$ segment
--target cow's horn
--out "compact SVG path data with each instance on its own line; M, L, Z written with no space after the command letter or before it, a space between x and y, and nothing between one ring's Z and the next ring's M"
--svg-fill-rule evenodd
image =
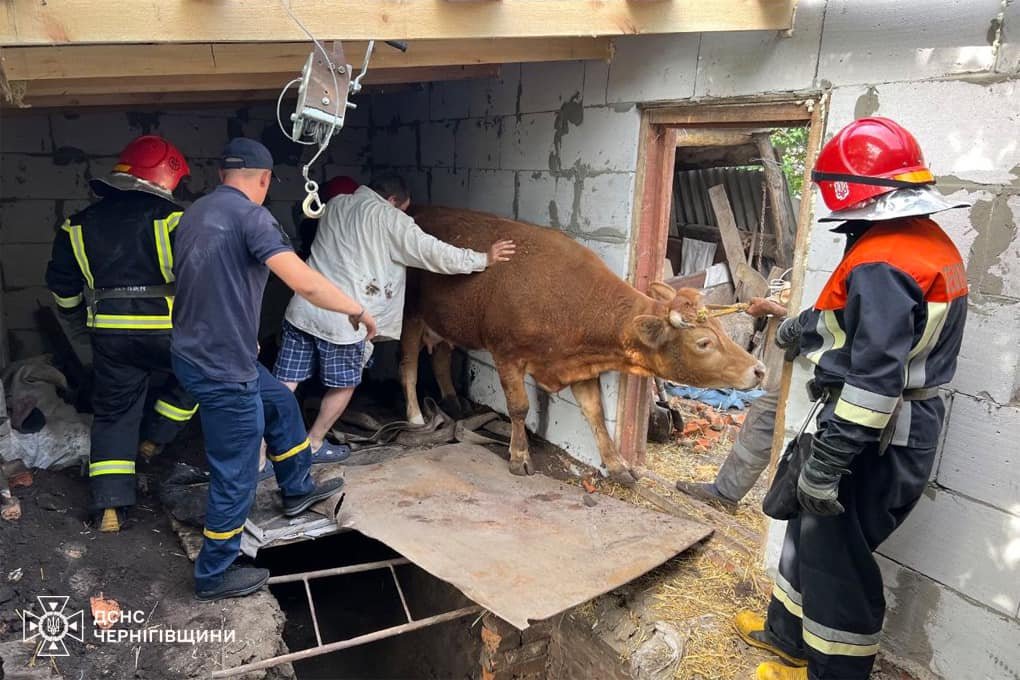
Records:
M693 326L685 320L680 312L672 309L669 314L669 318L670 324L676 328L681 329L692 328Z

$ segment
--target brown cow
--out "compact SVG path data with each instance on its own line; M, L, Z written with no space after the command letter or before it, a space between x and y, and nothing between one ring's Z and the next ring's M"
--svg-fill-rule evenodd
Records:
M531 374L539 385L552 394L570 385L595 435L603 463L614 481L632 485L636 478L616 449L605 425L599 378L603 372L618 371L699 386L750 388L761 381L765 367L730 339L715 320L699 314L699 293L691 288L677 292L664 283L653 283L649 298L612 273L597 255L561 232L474 211L444 208L424 208L415 214L416 222L427 232L451 244L484 252L497 238L513 239L518 251L511 261L468 276L442 276L418 271L408 287L402 338L402 380L406 395L408 421L423 423L416 391L418 359L423 342L434 345L433 363L444 399L455 396L450 371L450 345L491 352L501 381L512 425L510 471L519 475L534 473L524 427L529 404L524 375Z

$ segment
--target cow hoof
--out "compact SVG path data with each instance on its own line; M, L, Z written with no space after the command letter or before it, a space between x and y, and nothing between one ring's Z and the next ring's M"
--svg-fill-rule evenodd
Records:
M515 475L522 476L527 476L532 475L536 472L530 457L522 460L511 460L509 464L510 472Z
M610 480L625 487L632 487L636 485L638 478L634 472L627 468L622 468L614 470L610 470L608 475Z
M408 418L408 422L413 426L425 426L425 421L423 416L419 414L419 415Z

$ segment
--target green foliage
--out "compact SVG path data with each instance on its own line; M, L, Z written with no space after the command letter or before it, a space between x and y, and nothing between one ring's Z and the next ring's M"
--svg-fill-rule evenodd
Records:
M808 131L807 127L778 128L771 133L771 140L781 160L782 167L790 190L792 196L800 196L803 189L803 182L805 167L807 135Z

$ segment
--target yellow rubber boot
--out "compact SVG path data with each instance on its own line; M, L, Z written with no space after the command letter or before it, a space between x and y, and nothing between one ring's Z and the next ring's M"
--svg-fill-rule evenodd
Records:
M756 680L808 680L807 669L803 667L797 668L788 666L775 662L764 662L757 667L756 674Z
M769 642L769 638L765 632L765 619L752 611L741 611L734 617L733 624L738 635L747 644L774 654L793 666L806 667L807 660L793 656ZM780 679L786 676L775 676Z
M116 508L108 508L104 509L100 524L100 532L105 533L117 533L121 530L120 520Z

